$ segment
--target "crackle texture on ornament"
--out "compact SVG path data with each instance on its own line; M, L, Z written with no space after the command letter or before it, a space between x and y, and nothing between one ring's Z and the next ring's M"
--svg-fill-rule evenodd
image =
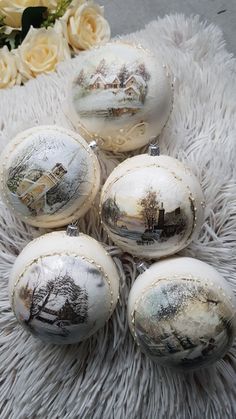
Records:
M81 54L69 94L68 100L72 120L77 128L88 138L92 137L97 139L101 148L113 151L124 151L133 150L147 144L151 137L159 135L167 121L172 108L173 96L171 80L162 64L151 52L134 45L120 42L113 42Z
M104 227L112 240L124 250L134 255L149 258L157 258L173 254L185 247L198 235L204 219L203 196L199 182L187 167L182 163L168 156L160 156L140 155L123 161L111 174L102 189L101 200L101 216Z
M221 358L232 345L236 332L236 304L234 296L223 277L209 265L195 259L187 258L174 258L154 264L138 277L130 293L128 307L129 324L132 333L141 350L153 360L163 365L185 369L192 369L211 364Z
M90 207L100 185L100 170L97 158L82 137L77 134L59 127L51 126L41 126L23 132L15 137L5 149L1 157L0 167L1 192L8 206L15 211L20 218L31 225L43 227L52 227L64 225L84 214Z

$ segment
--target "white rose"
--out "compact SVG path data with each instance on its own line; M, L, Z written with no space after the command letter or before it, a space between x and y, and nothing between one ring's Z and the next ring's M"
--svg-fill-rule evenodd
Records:
M42 73L48 73L54 71L58 63L66 59L70 58L70 51L67 43L60 30L60 26L56 24L54 27L36 29L31 27L25 39L17 50L18 64L20 72L24 80L32 78Z
M18 73L16 61L14 54L9 51L6 45L4 47L0 49L0 88L12 87L16 84L20 84L21 82L21 77L19 73Z
M0 13L4 18L4 23L9 26L15 28L20 28L21 26L21 20L24 9L28 7L44 6L50 8L48 9L53 9L57 7L58 0L0 0Z
M95 4L90 0L86 2L79 0L74 0L61 19L64 27L64 32L69 44L75 52L91 48L93 46L107 42L110 38L110 28L108 23L103 14L103 8Z

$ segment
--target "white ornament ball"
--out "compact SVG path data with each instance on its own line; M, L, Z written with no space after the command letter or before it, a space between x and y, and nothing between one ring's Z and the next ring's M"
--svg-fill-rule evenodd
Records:
M100 147L106 150L117 151L127 151L136 149L148 143L152 137L159 135L167 121L172 110L173 94L171 81L164 67L151 52L135 45L119 42L107 44L80 54L74 79L69 90L68 100L71 117L76 127L84 137L97 139Z
M143 154L128 159L116 167L108 178L102 190L100 208L103 226L112 240L123 250L135 256L146 258L159 258L176 253L188 245L192 240L198 236L204 220L204 198L199 182L186 165L171 157Z
M90 336L103 327L114 311L118 299L119 281L118 273L112 258L96 240L86 235L70 236L64 231L48 233L30 242L16 259L9 281L9 292L12 308L17 319L23 327L37 337L46 342L56 344L70 344L82 341Z
M154 361L164 366L186 369L193 369L207 366L223 357L232 345L236 332L236 304L234 295L226 281L212 266L195 259L186 257L169 259L155 263L137 278L130 292L128 304L128 317L130 329L141 350Z
M18 134L8 145L4 150L0 159L0 192L7 205L13 210L20 219L34 226L50 228L66 225L80 217L90 208L100 186L100 167L96 156L85 140L79 135L71 131L53 125L51 126L38 126Z

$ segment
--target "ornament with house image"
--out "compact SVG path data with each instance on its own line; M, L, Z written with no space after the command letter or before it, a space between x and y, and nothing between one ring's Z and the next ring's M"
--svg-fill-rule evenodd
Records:
M151 52L133 45L113 42L85 52L79 56L77 69L68 93L68 113L73 123L87 140L95 138L100 148L113 151L128 151L136 149L148 143L152 137L159 135L171 113L173 100L173 91L171 81L162 64Z
M150 74L147 71L144 63L137 64L137 67L134 73L131 73L125 64L118 68L116 74L111 74L106 71L106 64L105 60L101 60L96 70L95 74L86 77L83 68L80 72L75 82L76 83L83 87L81 98L77 97L79 101L78 106L82 117L88 117L95 115L98 117L102 117L106 116L110 118L118 117L124 114L128 114L133 115L144 105L148 87L147 83L150 78ZM93 97L95 106L103 101L106 106L103 110L101 106L96 109L87 109L86 105Z
M22 203L26 205L32 212L40 212L45 205L46 195L49 191L60 183L63 177L67 172L61 163L56 163L52 170L48 172L44 172L35 182L33 179L35 171L32 171L27 177L22 180L17 188L16 193L19 197Z
M35 127L18 134L10 143L1 155L4 169L0 175L1 179L0 188L8 206L14 210L21 219L30 224L41 227L55 227L67 224L74 218L78 218L88 210L100 186L100 168L96 155L81 136L71 131L53 125ZM14 146L14 152L11 151Z

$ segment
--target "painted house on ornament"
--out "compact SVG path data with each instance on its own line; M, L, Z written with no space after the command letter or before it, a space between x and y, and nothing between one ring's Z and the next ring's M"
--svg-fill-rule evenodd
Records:
M51 170L52 171L45 172L35 181L29 178L24 178L19 185L16 192L22 203L26 205L29 209L34 210L39 210L43 208L44 204L45 197L47 192L61 182L61 180L67 172L61 163L57 163Z
M105 79L104 78L101 74L96 74L96 75L92 77L89 84L89 88L92 90L101 89L105 89L106 83Z
M119 79L118 76L114 75L112 75L110 76L105 79L106 83L105 88L107 89L111 88L115 89L119 89L120 88L120 84L121 84Z
M135 98L136 99L140 99L140 95L141 95L139 90L134 86L129 86L125 88L124 91L126 95L127 96L133 99Z
M96 75L92 77L89 84L89 88L92 90L99 89L119 89L120 87L120 81L117 75L112 75L105 78L100 74L96 74Z
M112 89L114 94L122 91L128 98L133 99L139 100L143 102L145 100L146 88L146 83L142 77L138 75L131 75L124 83L121 88L121 82L118 76L114 74L106 77L100 74L95 74L97 75L92 76L89 85L89 90L107 90Z
M146 86L146 84L144 80L141 76L137 75L132 75L126 80L125 84L125 88L131 87L136 87L138 89L147 87Z

